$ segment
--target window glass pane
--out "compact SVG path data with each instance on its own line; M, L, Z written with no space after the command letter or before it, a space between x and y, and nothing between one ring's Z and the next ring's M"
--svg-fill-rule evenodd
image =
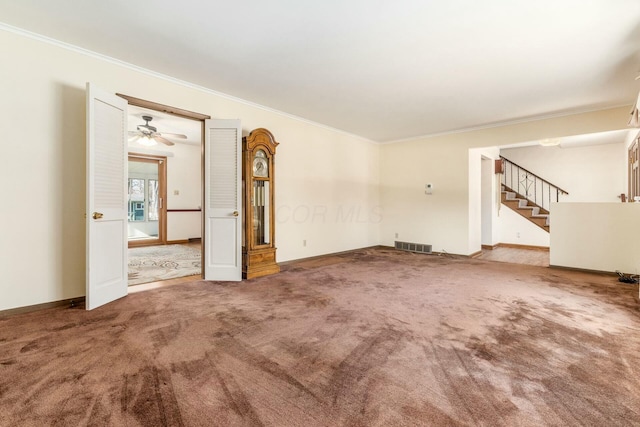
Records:
M253 206L253 216L252 220L254 243L255 246L263 245L266 243L265 238L265 229L264 225L265 221L265 192L264 181L253 181L253 198L252 202Z
M128 215L129 221L145 221L145 179L130 178L128 188Z
M158 192L158 180L153 179L149 179L148 182L149 191L148 204L148 221L157 221L159 218Z
M264 189L264 210L263 214L264 216L264 233L263 240L264 244L270 244L270 206L269 181L263 181Z

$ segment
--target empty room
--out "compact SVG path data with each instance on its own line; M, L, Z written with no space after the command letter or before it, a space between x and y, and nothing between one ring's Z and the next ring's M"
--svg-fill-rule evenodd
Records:
M154 426L441 426L640 425L640 226L640 3L636 0L551 1L349 2L163 1L52 2L0 0L0 111L3 146L0 269L0 426L81 425ZM190 254L168 258L160 254L174 247Z

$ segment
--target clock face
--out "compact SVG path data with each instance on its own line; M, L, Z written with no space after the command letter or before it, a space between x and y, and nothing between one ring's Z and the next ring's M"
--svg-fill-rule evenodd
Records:
M256 177L268 177L268 164L266 159L262 157L256 157L253 161L253 175Z

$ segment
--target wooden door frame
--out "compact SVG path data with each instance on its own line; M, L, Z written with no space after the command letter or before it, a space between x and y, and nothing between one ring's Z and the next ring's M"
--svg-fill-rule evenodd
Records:
M640 172L639 168L640 156L640 137L635 139L633 143L630 146L628 152L628 201L633 202L635 196L640 196ZM636 170L633 170L635 166Z
M201 206L204 206L205 176L204 174L205 162L205 151L204 147L205 127L205 120L210 119L211 116L158 103L119 93L116 93L116 95L127 100L129 105L162 112L183 118L201 122L201 199ZM201 215L201 259L205 259L206 254L205 249L204 222L205 220L204 215ZM202 263L202 276L204 276L204 263Z
M128 240L128 248L134 247L158 245L164 245L167 241L167 210L166 206L167 192L167 170L166 165L168 157L129 152L128 161L136 161L146 163L158 163L158 177L159 187L158 191L161 202L159 209L158 238L156 239L133 240Z

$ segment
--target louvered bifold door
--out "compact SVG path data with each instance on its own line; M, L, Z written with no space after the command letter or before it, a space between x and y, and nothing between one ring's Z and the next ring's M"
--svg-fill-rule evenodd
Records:
M86 308L90 310L127 295L128 290L127 257L127 223L126 186L127 168L126 164L127 142L127 101L88 83L87 88L87 127L86 150L87 160L86 183Z
M242 277L241 254L242 221L241 128L239 120L224 120L212 119L205 122L205 193L204 226L205 245L203 261L205 280L240 281Z

